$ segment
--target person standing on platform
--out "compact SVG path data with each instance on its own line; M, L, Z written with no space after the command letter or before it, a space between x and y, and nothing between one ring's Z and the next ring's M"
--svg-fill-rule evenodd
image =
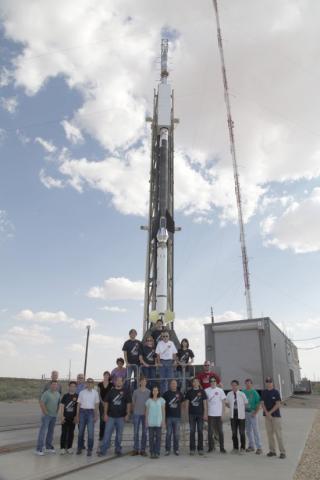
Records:
M262 402L263 414L265 417L265 422L268 439L269 449L267 456L271 457L276 456L276 452L275 437L277 441L280 453L279 458L283 459L286 458L286 453L282 436L281 415L280 411L281 403L281 397L279 391L274 388L272 377L267 377L265 381L266 385L266 389L262 393Z
M140 379L140 387L133 392L132 400L133 412L134 438L134 448L131 455L134 456L138 455L145 456L146 444L146 403L150 396L151 392L147 387L146 389L147 382L146 378L142 377ZM141 426L141 441L140 438L140 424Z
M222 421L225 409L225 402L226 396L224 392L221 388L217 387L217 382L215 378L211 376L210 383L210 387L205 390L206 395L208 404L208 452L212 452L215 448L214 439L218 438L219 440L220 453L226 453L224 446L224 440L223 425Z
M239 381L234 379L231 383L232 390L227 394L226 401L230 409L230 413L232 434L233 448L233 452L242 454L245 453L245 409L248 402L247 398L245 394L239 390ZM238 430L240 437L240 451L239 449Z
M155 348L161 339L162 333L164 331L163 320L160 318L159 318L156 323L155 328L152 330L151 335L153 337L154 343Z
M111 381L115 386L117 378L121 378L123 380L123 384L126 380L127 374L127 370L124 366L125 362L123 358L122 359L121 357L116 360L117 367L112 370L111 373Z
M131 384L131 378L133 373L134 379L134 384L133 389L137 388L138 369L140 364L139 360L139 356L141 349L141 342L136 339L137 335L137 331L134 329L129 330L129 338L124 344L122 349L123 351L127 369L127 377L130 390L132 391Z
M221 379L219 375L216 372L212 371L213 366L213 362L212 365L209 361L205 361L203 367L203 371L196 375L199 380L201 386L204 390L210 387L210 380L211 378L215 378L218 386L219 385L221 384Z
M157 362L160 366L160 391L162 395L168 388L168 380L173 379L173 367L176 360L177 349L174 344L169 338L169 331L163 331L162 334L161 339L158 343L156 349L157 358Z
M62 455L68 453L70 454L73 453L72 446L73 446L74 432L76 419L77 409L77 404L78 394L76 393L76 389L77 383L74 381L69 381L69 387L68 392L62 397L60 405L61 429L60 446Z
M195 377L192 381L192 388L186 392L185 397L185 407L188 411L189 416L190 434L190 455L194 455L196 450L196 430L198 437L198 442L197 449L199 455L203 455L203 432L204 420L208 420L207 411L207 398L204 390L200 388L200 381Z
M80 455L85 447L84 446L84 436L86 427L87 427L88 443L87 456L91 456L94 443L94 425L98 418L99 404L100 401L98 392L94 388L94 381L92 378L88 378L86 382L86 388L79 393L77 409L77 421L79 424L79 430L77 454Z
M98 383L98 391L100 398L99 408L100 420L99 437L99 441L102 441L104 434L105 427L104 414L105 416L104 408L104 404L105 398L107 394L111 389L113 385L111 381L111 376L109 371L105 371L103 374L103 381Z
M193 363L194 355L193 351L189 347L189 341L185 338L181 340L181 347L177 353L177 376L179 379L179 385L181 388L182 392L185 392L187 388L187 378L190 378L191 373L191 369L189 366Z
M36 449L35 453L38 455L44 455L44 445L45 447L45 453L56 453L53 444L53 438L55 425L58 412L61 395L58 391L58 381L51 381L50 388L43 393L39 402L42 414L40 430L38 436Z
M160 397L160 392L158 386L153 386L150 398L146 401L146 425L148 429L149 436L150 454L150 459L157 459L160 457L161 443L161 436L162 428L165 428L165 400Z
M122 437L125 420L128 420L132 403L130 391L124 388L122 377L118 377L115 382L115 386L109 392L105 398L105 419L106 425L103 439L97 456L105 456L110 447L112 434L114 430L116 431L115 442L115 453L118 457L122 455Z
M181 406L183 399L182 393L178 391L177 385L177 381L174 379L170 381L170 389L162 395L166 403L166 428L167 432L166 435L165 454L166 456L170 455L171 445L171 439L173 435L173 450L175 455L179 455L180 424L181 422Z
M248 452L254 452L255 449L254 446L256 447L256 454L262 454L262 448L260 435L258 423L258 415L260 408L261 400L259 395L257 391L253 388L253 381L249 378L245 380L245 384L246 388L242 391L246 396L248 400L248 404L246 406L245 422L246 428L246 432L248 440L248 448L245 450Z
M139 359L142 366L142 372L144 377L148 379L147 387L151 390L156 381L156 364L157 356L155 350L153 337L149 335L146 339L145 344L142 345L141 348Z
M46 383L43 388L41 394L48 390L50 390L52 381L57 382L58 386L57 385L57 390L60 394L61 396L62 392L62 386L60 382L58 380L59 376L59 372L55 370L54 369L51 373L51 380Z

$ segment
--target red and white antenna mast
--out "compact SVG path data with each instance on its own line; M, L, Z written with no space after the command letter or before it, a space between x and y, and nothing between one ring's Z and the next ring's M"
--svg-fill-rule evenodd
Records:
M237 202L238 218L240 233L240 239L242 259L246 302L248 319L252 319L252 310L249 275L248 260L245 237L242 208L240 184L239 179L239 175L236 154L234 135L233 131L234 125L232 118L226 70L223 48L221 31L217 0L213 0L213 4L215 12L216 20L218 45L219 47L222 74L224 90L224 97L227 110L227 118L229 134L231 156L232 158L236 198Z

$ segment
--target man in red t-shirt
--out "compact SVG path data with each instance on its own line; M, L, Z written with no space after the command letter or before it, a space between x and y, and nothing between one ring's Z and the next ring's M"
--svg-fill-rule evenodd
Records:
M197 378L198 378L203 389L209 388L210 386L210 380L213 376L215 378L218 385L221 383L221 379L219 375L211 370L211 365L209 361L205 361L203 371L199 373L196 377Z

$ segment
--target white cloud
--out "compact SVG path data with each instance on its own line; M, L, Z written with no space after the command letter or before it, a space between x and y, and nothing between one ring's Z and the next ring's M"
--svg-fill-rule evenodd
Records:
M8 340L0 338L0 355L4 357L5 358L12 357L16 357L18 354L16 347L14 343Z
M18 102L16 97L1 97L0 100L0 106L9 113L11 114L15 113L16 110L18 105Z
M90 298L110 300L140 300L144 298L144 282L138 281L133 281L124 277L112 277L106 280L105 280L102 286L94 286L90 288L87 294Z
M15 229L15 228L13 224L9 218L7 212L4 210L0 210L0 240L13 237Z
M28 137L25 133L18 129L17 128L16 133L17 137L19 140L23 145L27 145L31 141L30 137Z
M278 247L282 250L291 249L296 253L304 253L320 251L320 223L314 220L320 217L320 188L318 187L311 192L307 198L303 199L300 203L294 202L286 209L282 215L278 216L270 215L261 223L262 232L265 238L265 244Z
M61 122L62 127L63 126L67 139L73 144L75 144L82 143L84 140L80 129L75 125L66 120L65 120Z
M75 2L23 2L4 0L6 11L4 29L6 37L22 44L21 51L14 59L12 72L2 70L5 85L11 79L29 95L35 95L53 77L63 77L70 88L76 90L83 102L68 121L62 122L70 142L80 141L82 132L89 134L107 150L108 156L100 162L74 159L60 166L72 186L80 191L86 185L110 194L115 208L125 214L145 215L148 185L149 158L139 147L146 137L144 116L152 110L152 90L158 75L154 60L159 56L160 35L164 26L176 32L178 38L170 44L170 55L174 62L174 68L169 77L175 89L175 111L181 121L176 131L176 207L204 222L217 208L222 221L236 221L234 189L219 61L216 38L212 33L215 24L212 2L189 1L186 7L184 0L176 0L173 7L166 9L147 0L135 2L110 0L107 5L97 0ZM268 184L315 178L320 174L320 140L315 128L318 116L319 31L317 22L320 12L320 4L309 8L297 0L262 0L258 4L252 0L243 2L222 3L220 7L225 39L225 51L231 95L245 218L247 220L253 215ZM249 24L238 21L249 13L254 20ZM310 97L315 99L308 109Z
M93 334L90 336L90 340L93 344L98 345L100 345L108 347L118 348L120 353L123 344L124 342L123 338L119 337L111 336L100 334Z
M72 352L80 353L84 353L85 352L85 348L84 345L75 343L67 347L67 351L68 350Z
M100 308L100 310L102 310L115 313L126 313L127 311L127 309L126 308L122 308L117 306L105 306Z
M53 343L53 338L46 334L47 328L42 326L36 325L36 324L27 328L19 326L14 326L8 331L7 336L15 341L22 342L25 344L36 345L48 344Z
M13 79L13 75L12 71L8 70L6 67L2 67L0 71L0 87L4 87L9 85Z
M46 140L40 137L36 137L34 141L36 143L40 144L44 149L46 151L49 153L54 153L57 149L55 145L50 141L48 140Z
M2 128L0 128L0 147L3 144L6 138L7 134L6 130Z
M75 319L68 316L65 312L61 311L53 312L44 311L34 312L29 309L23 309L16 315L16 319L23 321L27 321L48 324L68 324L72 327L76 329L84 329L89 325L93 328L97 327L97 322L91 318L87 318L82 320Z
M41 169L39 175L40 180L43 185L47 188L49 189L54 188L64 188L64 186L65 186L63 181L59 179L57 179L45 174L45 170Z

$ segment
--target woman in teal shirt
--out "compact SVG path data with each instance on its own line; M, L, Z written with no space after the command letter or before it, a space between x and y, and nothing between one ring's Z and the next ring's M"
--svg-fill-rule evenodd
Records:
M150 456L152 459L156 459L160 457L161 435L162 428L165 424L165 400L160 396L160 392L158 386L154 386L151 393L150 397L146 403L146 425L149 431L149 440Z

